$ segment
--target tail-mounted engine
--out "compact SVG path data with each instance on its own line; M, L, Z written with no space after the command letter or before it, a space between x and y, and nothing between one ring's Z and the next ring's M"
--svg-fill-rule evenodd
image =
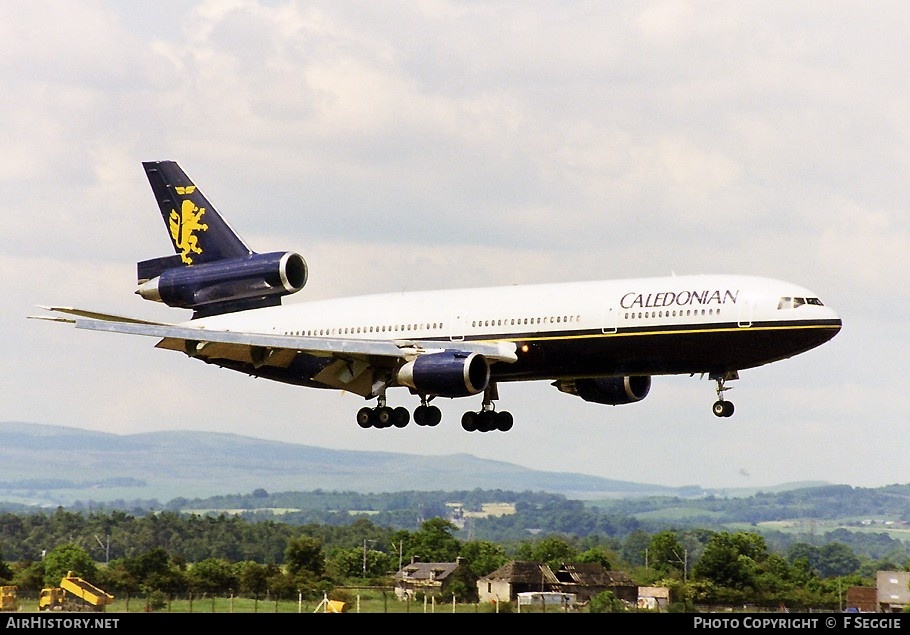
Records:
M626 377L590 378L557 381L552 384L561 391L578 396L586 401L610 405L618 405L632 403L640 401L648 395L651 385L651 376L628 376Z
M397 379L400 384L407 386L422 394L450 397L461 397L473 395L485 390L490 380L490 366L485 357L479 354L448 350L437 353L428 353L420 356L402 366L397 374Z
M139 288L136 293L145 299L162 302L172 307L193 309L195 317L281 304L281 296L297 293L307 282L307 264L301 255L290 252L274 252L263 254L254 253L244 257L226 259L192 265L183 265L178 255L139 262L137 268Z

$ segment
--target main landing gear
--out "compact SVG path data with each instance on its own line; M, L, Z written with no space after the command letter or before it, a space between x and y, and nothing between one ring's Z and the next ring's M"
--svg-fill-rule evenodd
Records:
M723 393L728 390L733 388L725 386L725 382L728 380L738 379L738 374L736 371L722 375L713 375L710 377L717 382L717 386L716 390L718 399L712 406L713 414L718 417L729 417L733 415L734 411L734 404L724 399Z
M485 432L497 430L505 432L513 427L513 417L508 411L496 412L493 401L499 397L496 385L492 383L485 389L481 410L477 412L466 411L462 417L462 428L469 432ZM357 423L362 428L375 428L379 429L392 427L403 428L407 426L410 420L410 415L407 409L403 407L394 408L387 406L385 394L378 396L377 407L364 407L357 412ZM413 419L418 426L434 427L440 423L442 415L438 407L428 404L432 398L421 395L421 405L414 410Z
M360 409L357 414L357 423L362 428L386 428L391 427L402 428L406 426L410 419L410 414L406 408L402 407L393 408L386 405L386 397L381 395L377 406L373 408L365 407Z
M362 428L376 428L380 429L392 427L403 428L407 426L410 420L410 414L406 408L402 407L393 408L386 405L386 396L381 394L378 398L378 405L372 408L368 407L361 408L357 414L357 423ZM414 410L414 420L417 425L430 427L438 425L442 417L440 409L435 406L428 405L428 399L424 397L421 401L421 405Z
M487 432L497 430L505 432L511 429L513 425L513 417L508 411L497 412L492 409L483 409L478 412L465 412L462 417L462 425L463 429L469 432Z
M461 420L463 429L469 432L487 432L497 430L505 432L511 429L513 425L513 417L508 411L496 412L493 401L498 398L498 391L495 383L491 382L485 390L481 410L477 412L468 411L464 413Z
M421 397L421 405L416 408L414 412L414 417L415 423L419 426L423 426L434 427L440 423L442 416L440 409L435 406L428 405L429 399L425 397Z

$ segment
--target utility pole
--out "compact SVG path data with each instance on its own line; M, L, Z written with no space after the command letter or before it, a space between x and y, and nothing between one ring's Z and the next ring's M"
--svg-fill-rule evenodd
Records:
M94 536L99 545L105 550L105 564L109 564L109 557L110 537L109 533L106 537L106 544L101 541L97 535Z
M363 577L366 577L367 571L367 544L368 542L372 544L376 542L375 540L370 540L364 539L363 544Z
M684 570L683 568L684 576L684 583L687 583L687 562L688 550L684 548L684 557L680 559L679 554L677 554L674 549L674 554L677 558L676 562L683 564Z

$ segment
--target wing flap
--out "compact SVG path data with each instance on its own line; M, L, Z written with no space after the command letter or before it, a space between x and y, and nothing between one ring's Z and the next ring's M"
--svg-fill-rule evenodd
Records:
M191 357L213 360L231 361L250 364L257 368L265 366L271 366L287 368L299 351L285 348L273 348L232 343L191 340L168 337L158 342L156 348L181 352Z
M373 375L370 363L365 360L349 360L337 359L313 377L314 380L331 387L343 390L366 397L374 394Z

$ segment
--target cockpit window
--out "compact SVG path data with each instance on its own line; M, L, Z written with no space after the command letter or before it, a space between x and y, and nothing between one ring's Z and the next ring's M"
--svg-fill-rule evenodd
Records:
M778 305L778 309L794 309L806 304L817 306L824 306L820 299L812 297L807 298L801 297L781 297Z

